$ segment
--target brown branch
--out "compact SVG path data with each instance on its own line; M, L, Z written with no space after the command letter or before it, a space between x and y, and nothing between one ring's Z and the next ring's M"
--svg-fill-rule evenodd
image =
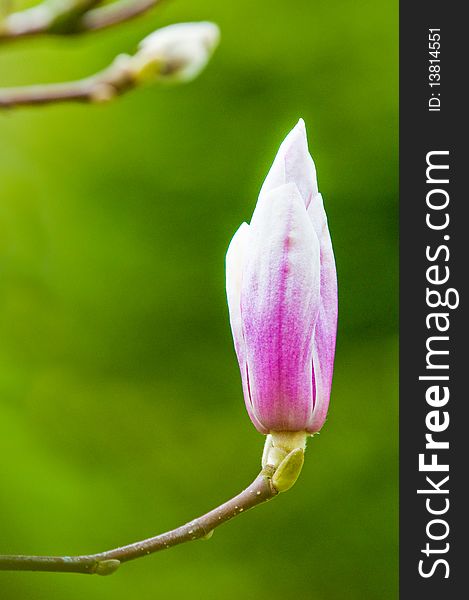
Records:
M202 516L188 523L166 533L138 542L104 552L94 554L68 557L52 556L34 556L8 555L0 556L0 570L67 572L106 575L113 573L121 564L186 542L210 537L215 528L248 510L273 498L278 492L271 481L276 469L269 465L264 469L248 488L233 498Z
M118 56L109 67L88 78L64 83L27 86L0 89L0 109L28 105L40 105L67 101L82 102L101 102L111 100L117 96L149 81L164 83L184 83L192 80L204 69L218 43L219 37L219 29L214 23L202 22L198 23L179 23L157 30L141 41L134 55L123 54Z
M26 37L43 34L67 35L83 33L100 30L132 19L148 11L159 4L164 0L120 0L105 6L93 8L102 0L66 0L62 3L56 3L49 5L46 1L32 8L17 12L0 19L0 43Z
M89 574L109 575L118 569L121 563L126 562L187 542L199 539L209 539L215 528L244 512L275 497L278 493L286 491L294 485L301 471L304 460L304 452L307 436L306 432L273 432L267 436L262 460L263 468L261 472L249 487L233 498L202 516L197 518L178 528L151 538L107 551L95 554L74 556L48 556L0 555L0 570L69 572Z
M94 31L103 29L132 19L146 12L161 3L163 0L119 0L114 3L101 7L96 8L85 13L77 23L78 31Z
M75 81L56 84L48 84L0 89L0 108L11 108L19 106L46 104L64 102L83 102L88 103L108 101L136 86L138 82L133 77L128 67L133 57L121 55L106 69L91 77Z

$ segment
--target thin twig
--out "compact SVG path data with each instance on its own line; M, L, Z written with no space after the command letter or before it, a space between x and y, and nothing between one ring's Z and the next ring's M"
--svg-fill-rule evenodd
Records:
M248 488L233 498L202 516L178 528L151 538L104 552L89 555L73 556L33 556L11 555L0 556L0 570L37 571L68 572L107 575L113 573L121 564L186 542L209 537L215 528L244 512L271 499L278 493L272 482L271 478L275 470L272 466L267 466L259 475Z
M108 101L136 87L148 82L169 83L184 83L192 80L204 69L218 43L219 31L215 24L208 22L180 23L157 30L142 40L133 55L123 54L117 56L109 67L87 78L69 82L7 88L0 88L0 109L29 105L40 105L61 102L101 102Z
M0 42L8 41L43 34L68 35L97 31L133 19L160 4L164 0L120 0L104 6L93 8L102 0L72 0L59 4L49 5L44 2L32 8L17 12L0 19Z
M78 31L94 31L103 29L132 19L146 12L162 2L164 0L119 0L111 4L90 10L81 17L77 24Z
M89 102L92 97L92 90L96 87L85 79L79 81L56 84L29 86L0 90L0 108L9 108L19 106L47 104L49 103L74 101L81 102Z
M108 68L88 78L64 83L17 87L0 89L0 108L11 108L21 106L47 104L63 102L75 102L94 103L107 101L135 87L138 83L132 76L128 66L131 57L126 55L120 55Z

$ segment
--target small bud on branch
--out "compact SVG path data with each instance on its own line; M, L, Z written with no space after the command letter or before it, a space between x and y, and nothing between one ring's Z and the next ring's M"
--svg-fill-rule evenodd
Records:
M139 45L139 49L133 60L132 68L134 77L143 81L147 79L155 79L166 82L188 82L195 78L205 67L219 42L220 34L218 26L210 22L200 22L196 23L178 23L158 30L146 37Z
M74 102L97 103L106 102L148 81L163 83L168 82L182 83L192 80L198 75L208 62L219 41L219 29L215 24L206 22L172 25L158 30L143 40L135 55L119 55L108 68L88 78L71 82L0 89L0 108L10 108L19 106L47 104L61 102Z

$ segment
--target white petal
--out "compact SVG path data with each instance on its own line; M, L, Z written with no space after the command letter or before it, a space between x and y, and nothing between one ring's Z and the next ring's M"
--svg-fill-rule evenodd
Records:
M300 430L305 428L310 418L313 407L312 378L312 340L319 308L320 288L320 266L319 243L299 191L294 184L286 184L260 197L251 224L251 233L243 271L241 302L244 339L252 405L259 420L270 430Z
M290 132L282 143L261 189L261 195L266 193L281 185L288 183L295 183L303 199L305 206L308 207L312 197L318 193L315 164L308 150L306 132L304 122L301 118L298 123Z
M309 217L312 223L318 237L320 241L324 234L328 234L327 220L327 216L324 207L323 198L321 194L317 193L312 199L308 206L307 211Z
M244 222L239 228L231 240L226 256L226 288L228 305L230 316L230 320L236 351L240 361L240 355L244 356L243 347L240 301L242 278L242 273L246 248L250 233L250 226Z

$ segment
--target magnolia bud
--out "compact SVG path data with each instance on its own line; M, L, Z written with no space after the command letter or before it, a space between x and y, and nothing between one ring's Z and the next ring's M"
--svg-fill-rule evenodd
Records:
M318 191L315 167L308 150L304 123L301 119L282 144L264 183L250 225L242 224L229 246L226 261L226 282L231 325L242 381L247 410L254 425L262 434L272 433L272 448L266 448L265 462L276 465L291 451L304 448L305 436L321 430L327 414L332 379L336 334L337 310L337 286L335 262L322 198ZM290 432L286 439L275 432Z
M184 82L191 81L203 70L218 44L220 35L218 26L210 22L196 22L174 24L158 30L146 37L140 44L137 52L132 59L131 69L133 77L138 80L155 79L166 82Z

